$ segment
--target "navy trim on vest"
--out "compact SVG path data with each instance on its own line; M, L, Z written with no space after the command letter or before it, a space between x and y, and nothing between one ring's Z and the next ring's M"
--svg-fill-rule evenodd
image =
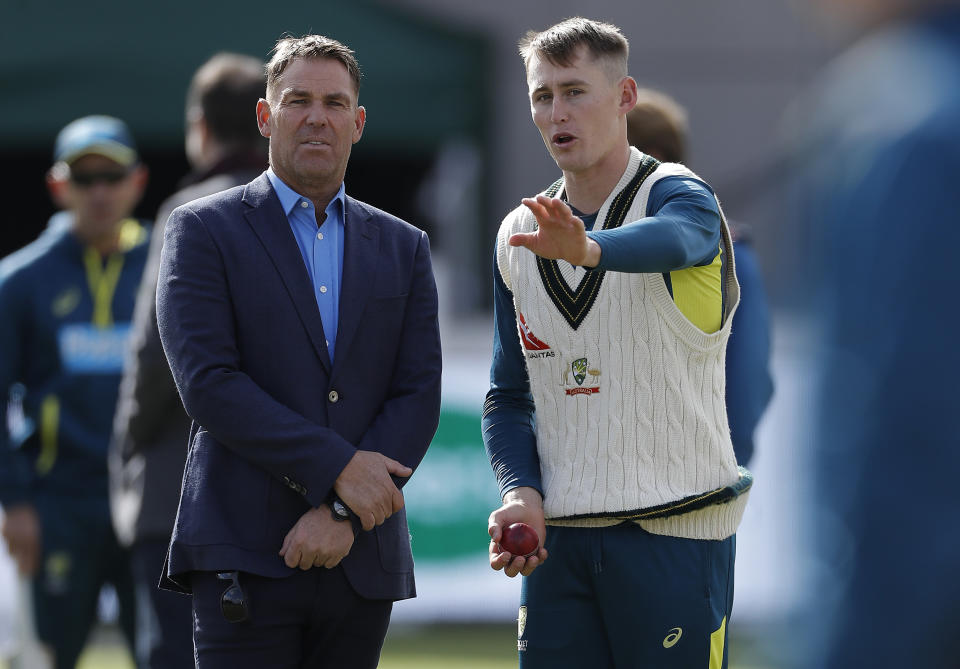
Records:
M605 270L588 271L574 292L562 277L557 261L537 256L537 263L541 279L552 301L571 327L576 330L588 314L596 299L605 274ZM613 199L602 228L606 230L618 228L623 224L635 196L643 182L661 163L650 156L644 156L637 173L625 187ZM559 190L562 183L562 178L553 183L544 193L549 197L554 197Z
M702 493L689 496L675 501L640 509L629 510L614 512L605 512L582 514L577 514L549 519L552 520L577 520L597 518L604 519L612 519L636 521L670 517L684 514L711 506L729 503L748 491L752 486L754 478L751 472L743 466L738 466L738 480L733 484Z

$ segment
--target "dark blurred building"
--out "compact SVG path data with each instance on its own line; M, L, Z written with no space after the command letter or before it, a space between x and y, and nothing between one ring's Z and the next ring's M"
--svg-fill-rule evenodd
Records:
M3 184L9 222L0 241L0 257L34 239L55 209L44 187L44 172L50 167L53 138L66 121L86 114L109 113L128 121L151 173L150 186L136 213L149 219L188 168L183 151L183 94L194 70L214 53L226 50L265 58L280 35L322 32L343 41L355 51L364 74L359 101L367 108L368 120L362 140L355 146L346 180L349 194L394 213L433 233L437 225L421 207L420 184L450 143L469 147L482 167L473 173L479 180L487 173L490 95L488 77L490 54L489 42L476 31L451 27L363 0L347 3L309 3L301 0L285 3L283 11L264 14L251 2L232 2L226 14L222 5L173 0L167 3L140 5L100 0L81 3L5 3L0 43L0 87L10 104L8 120L0 129L0 145L9 168ZM481 232L474 227L459 231L476 250L481 246ZM473 206L483 209L489 200L482 180ZM487 215L471 211L468 220L479 221ZM250 108L250 123L255 123L255 110Z

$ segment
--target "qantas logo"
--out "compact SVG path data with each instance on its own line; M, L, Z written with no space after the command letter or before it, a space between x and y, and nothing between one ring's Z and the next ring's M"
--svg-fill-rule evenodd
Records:
M522 313L518 311L518 326L522 342L525 349L533 351L542 351L550 349L549 346L534 335L527 324Z

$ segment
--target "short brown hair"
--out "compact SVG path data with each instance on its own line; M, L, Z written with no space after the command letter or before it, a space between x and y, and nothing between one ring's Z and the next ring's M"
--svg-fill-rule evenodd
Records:
M342 63L346 68L354 84L355 93L359 93L362 74L353 50L336 40L322 35L307 35L299 38L290 36L281 38L271 52L272 56L266 66L267 84L267 92L271 89L290 63L298 59L328 58Z
M638 99L635 107L627 115L627 131L629 144L658 159L669 162L684 162L686 157L688 130L688 122L686 110L670 96L656 90L640 88L638 92Z
M256 124L251 121L257 100L265 95L265 82L264 63L255 57L233 53L222 52L213 56L198 69L192 79L187 93L186 114L188 119L202 115L211 134L218 141L226 145L260 145L263 139Z
M533 55L539 55L551 63L560 66L569 66L575 57L580 46L585 46L594 59L602 58L614 63L620 76L626 76L629 51L629 42L617 26L580 17L572 17L541 31L528 31L519 42L519 51L527 68Z

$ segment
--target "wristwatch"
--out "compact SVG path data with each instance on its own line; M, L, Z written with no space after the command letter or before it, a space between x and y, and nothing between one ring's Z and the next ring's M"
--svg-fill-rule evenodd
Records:
M334 498L330 504L332 514L335 520L340 521L350 521L350 512L340 499Z

